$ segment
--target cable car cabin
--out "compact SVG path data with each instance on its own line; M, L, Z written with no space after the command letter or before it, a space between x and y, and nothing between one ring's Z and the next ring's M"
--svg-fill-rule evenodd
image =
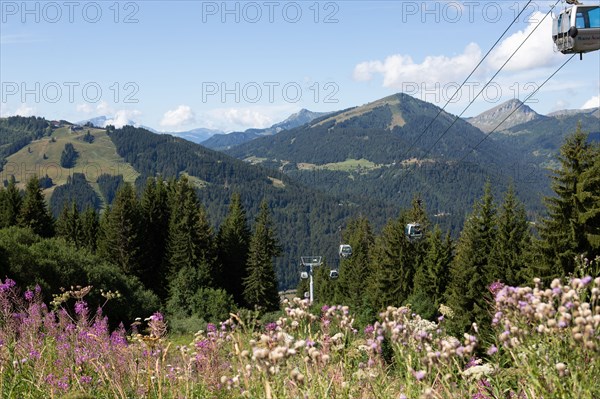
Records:
M411 240L417 240L421 238L422 238L423 234L422 233L420 224L416 223L410 223L412 224L407 224L405 227L405 235Z
M557 50L564 54L584 53L600 50L600 6L596 5L573 5L572 7L561 12L553 21L553 40Z
M346 244L342 244L339 248L339 256L343 258L347 258L351 256L352 254L352 248L351 246Z
M330 273L330 279L335 279L339 278L339 272L336 270L331 270Z

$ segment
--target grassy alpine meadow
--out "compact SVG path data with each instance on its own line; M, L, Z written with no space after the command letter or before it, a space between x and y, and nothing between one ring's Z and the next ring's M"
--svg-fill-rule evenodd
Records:
M281 316L276 322L261 323L254 312L235 314L219 325L209 324L187 344L175 344L169 338L167 320L158 312L126 329L122 326L111 330L101 308L90 309L85 300L92 287L78 287L56 296L51 304L43 304L39 287L22 290L9 278L0 281L0 391L3 398L383 398L529 398L600 398L600 278L589 277L555 280L545 288L537 278L530 287L512 287L494 283L490 288L494 297L492 320L493 336L483 339L476 324L462 337L447 336L444 325L454 312L442 304L439 318L434 322L423 319L408 307L388 307L374 324L357 329L350 308L339 305L312 309L306 300L284 301ZM104 298L111 300L119 294L103 291Z

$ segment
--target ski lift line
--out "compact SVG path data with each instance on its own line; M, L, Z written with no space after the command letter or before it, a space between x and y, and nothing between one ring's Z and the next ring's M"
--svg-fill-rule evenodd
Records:
M522 107L526 101L527 101L534 95L551 79L565 66L573 59L576 54L573 54L555 71L542 83L522 102L512 111L491 131L483 137L481 141L468 151L458 162L459 163L463 161L474 151L510 117L514 113Z
M403 158L413 149L416 144L423 136L426 132L432 125L439 116L445 110L448 105L460 91L483 62L489 55L502 39L513 25L518 21L522 13L526 10L529 5L533 0L529 0L525 6L521 10L515 18L491 47L479 62L461 84L456 90L452 96L447 101L443 107L439 110L437 114L425 128L421 134L417 137L405 152L402 157Z
M469 103L461 113L455 117L451 124L449 125L435 141L424 153L423 158L425 158L454 125L470 107L479 97L488 86L500 73L525 43L532 35L546 18L551 14L556 6L561 0L557 0L556 2L544 16L536 25L532 31L528 35L513 52L498 70L486 83L473 99ZM409 168L404 175L400 177L399 183L409 174ZM528 96L526 100L527 101L531 96ZM441 109L438 115L443 111ZM435 119L429 124L431 125Z
M524 105L524 103L537 93L547 82L551 79L564 67L578 54L573 54L560 66L542 83L519 105L511 112L501 121L497 125L494 129L484 136L484 138L467 152L458 162L460 164L488 138L515 112ZM428 189L429 192L434 188L424 180L424 182Z

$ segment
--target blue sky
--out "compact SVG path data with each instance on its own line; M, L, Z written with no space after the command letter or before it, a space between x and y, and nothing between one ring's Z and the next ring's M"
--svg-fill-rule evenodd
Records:
M107 114L117 126L129 120L164 131L180 131L202 126L227 131L269 126L304 107L316 111L331 111L359 105L402 91L442 107L527 1L295 1L71 1L0 1L0 47L1 115L33 115L76 121ZM472 116L512 98L524 99L569 56L554 53L551 38L551 18L547 18L494 82L464 115ZM600 105L600 52L585 54L583 62L576 57L528 103L540 113ZM528 6L517 22L447 110L458 115L549 9L551 2L537 1Z

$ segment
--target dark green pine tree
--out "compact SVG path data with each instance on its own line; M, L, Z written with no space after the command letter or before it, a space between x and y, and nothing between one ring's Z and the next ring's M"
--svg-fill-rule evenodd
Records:
M430 319L434 317L440 305L444 300L444 296L449 280L449 272L453 257L453 243L449 234L442 236L442 232L437 224L433 231L427 236L428 243L422 266L416 271L414 279L414 290L413 294L409 300L414 311L423 317Z
M352 307L353 312L357 312L359 308L365 307L368 297L367 293L373 272L371 258L371 252L373 248L375 239L369 221L366 217L360 216L359 218L352 220L348 223L343 236L343 244L349 244L352 248L352 255L348 258L340 260L339 277L335 284L335 290L334 303L344 304Z
M167 243L168 239L170 210L167 185L161 177L156 178L148 178L140 200L146 232L143 250L143 259L141 279L145 286L157 294L163 301L166 300L168 293L168 288L166 283L168 271L167 252Z
M218 258L223 271L220 274L222 281L218 284L233 296L236 303L241 306L244 305L243 300L243 282L246 277L246 271L251 233L248 224L245 210L241 202L241 198L239 193L234 193L231 198L228 213L220 227L217 236Z
M186 177L182 176L178 181L171 184L170 203L171 207L167 251L169 282L169 297L167 303L167 307L170 313L183 317L190 316L194 311L194 296L198 290L204 287L213 287L215 279L216 250L211 226L208 221L204 210L199 202L195 190Z
M491 186L489 182L485 186L483 198L475 203L473 212L466 221L457 245L455 258L450 268L450 279L445 296L447 305L454 311L455 315L453 319L448 320L448 329L455 334L462 334L471 323L475 321L481 326L488 324L489 314L488 301L492 300L487 288L493 281L493 277L487 276L488 266L497 235L496 209L491 191Z
M402 212L400 217L387 223L380 236L376 239L372 257L374 274L370 291L372 306L377 310L390 306L401 306L411 294L413 289L413 280L419 255L416 246L421 244L412 242L405 236L405 227L409 220L406 212Z
M118 192L111 208L106 211L101 223L102 237L98 244L98 250L103 258L116 265L125 273L132 274L140 277L144 233L144 229L141 208L133 186L130 184L125 184Z
M281 250L276 238L272 223L268 206L266 201L263 201L260 206L260 210L255 221L254 232L250 240L249 253L247 267L247 276L242 283L244 288L243 295L244 299L247 306L260 309L261 311L266 312L278 310L280 302L279 298L277 281L274 266L274 257L280 255Z
M37 234L43 237L51 237L54 233L54 221L49 211L45 200L37 177L33 176L27 183L25 194L18 218L18 224L23 227L29 227Z
M81 219L81 232L80 243L83 248L85 248L91 252L96 252L97 248L97 241L99 233L100 228L100 224L98 214L93 208L89 207L81 214L80 221Z
M585 171L581 175L577 188L577 199L579 206L579 223L583 226L583 230L587 241L588 251L586 254L589 259L594 259L600 255L600 145L596 145L592 150L592 154L593 164Z
M593 166L592 148L588 141L588 135L582 132L579 125L576 132L567 137L560 150L559 160L560 168L553 171L552 182L552 189L557 195L546 199L548 217L542 221L539 230L540 240L536 242L538 257L529 265L528 274L548 280L572 273L575 267L575 258L580 255L585 254L590 250L586 236L586 229L580 218L579 211L582 209L576 194L584 173Z
M16 186L15 176L11 175L8 186L0 191L0 228L8 227L17 225L20 212L23 201L23 197L21 191Z
M65 204L61 213L56 222L56 235L63 238L68 242L79 248L81 247L82 232L82 225L78 209L76 204L73 202L70 204Z
M497 221L497 236L488 267L487 276L494 280L498 280L511 286L517 286L527 282L527 278L523 275L523 271L526 265L526 254L530 251L531 240L525 208L523 204L517 199L512 183L505 195L503 203L499 210Z

